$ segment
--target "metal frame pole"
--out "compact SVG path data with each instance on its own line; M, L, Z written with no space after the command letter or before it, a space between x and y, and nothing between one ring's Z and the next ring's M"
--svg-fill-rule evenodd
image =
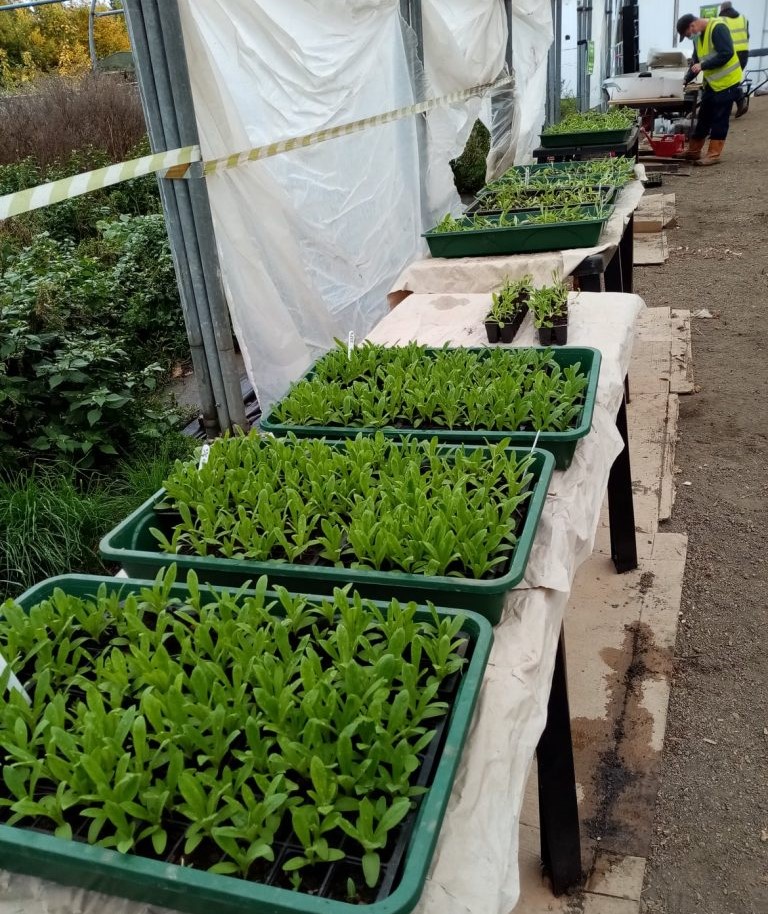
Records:
M492 114L491 118L492 148L503 148L511 128L506 130L495 129L497 118L495 112L507 105L514 105L514 83L492 91L491 100ZM507 25L507 31L505 49L505 64L510 74L513 75L513 7L512 0L500 0L505 13ZM502 156L497 156L498 162Z
M121 8L101 11L96 12L96 5L99 0L92 0L89 8L88 27L88 32L89 50L92 68L95 71L98 65L98 60L96 52L95 37L95 20L106 16L119 15L124 15L125 11Z
M201 402L204 424L209 437L236 424L245 427L245 416L227 308L222 285L206 188L201 179L171 180L159 181ZM157 0L126 0L126 14L152 149L158 151L196 144L198 140L176 0L163 0L161 11ZM176 36L167 49L163 39L176 29Z
M562 55L562 0L551 0L553 31L553 43L548 54L548 81L546 121L547 125L560 121L560 107L562 75L561 65Z
M88 27L89 50L92 68L95 72L97 68L97 61L95 41L95 9L97 0L92 0L89 9Z
M24 2L19 2L7 5L0 6L0 12L10 11L46 5L50 5L56 3L61 3L65 0L24 0Z
M208 191L204 179L192 179L181 183L182 196L194 230L191 240L193 251L197 253L200 259L208 309L201 309L201 325L204 331L209 320L212 329L218 366L221 373L229 418L226 428L234 424L246 428L246 419L228 305L224 291ZM143 0L157 13L170 75L174 106L178 121L181 145L197 144L199 140L177 0ZM188 199L187 205L184 193L186 188Z
M423 89L425 66L425 59L422 8L421 0L399 0L401 21L413 31L416 42L416 54L418 61L410 61L410 76L415 102L423 101ZM416 116L417 147L418 151L421 216L425 227L432 222L432 215L429 211L429 203L426 184L424 179L428 166L428 131L427 114L423 113ZM423 72L419 72L419 62Z

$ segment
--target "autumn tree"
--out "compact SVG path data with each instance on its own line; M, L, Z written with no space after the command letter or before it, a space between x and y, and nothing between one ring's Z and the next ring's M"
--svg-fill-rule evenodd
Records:
M1 8L13 0L0 0L0 86L11 87L20 83L27 82L44 73L58 72L62 75L76 75L90 69L90 57L88 35L89 1L65 5L54 4L41 7L3 12ZM94 33L97 57L101 58L130 48L124 16L114 15L95 18ZM118 7L105 2L97 4L97 11L104 11Z

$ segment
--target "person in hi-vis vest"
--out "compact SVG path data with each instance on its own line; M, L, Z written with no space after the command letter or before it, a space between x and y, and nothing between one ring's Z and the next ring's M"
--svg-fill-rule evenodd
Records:
M734 9L731 0L725 0L720 6L720 16L724 19L730 30L735 50L743 70L745 70L749 55L749 23L747 17ZM742 117L747 110L743 89L738 100L736 117Z
M723 18L708 19L686 14L677 21L677 30L680 38L688 38L694 43L694 50L691 66L683 80L686 85L702 72L704 84L698 116L689 148L688 157L698 165L718 165L728 132L731 108L741 96L742 68L734 48L730 30ZM706 156L701 155L708 135L709 144Z

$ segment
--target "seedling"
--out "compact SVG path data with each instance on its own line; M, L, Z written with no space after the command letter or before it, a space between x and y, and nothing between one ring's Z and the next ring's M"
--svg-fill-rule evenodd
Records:
M622 130L630 128L637 121L637 112L633 109L621 107L613 107L604 112L593 110L569 114L559 122L545 128L541 133L545 136L585 132Z
M534 325L537 329L543 327L552 327L556 319L567 316L568 288L564 281L558 280L553 274L553 285L537 288L532 291L529 302L529 307L533 316Z
M520 279L512 282L507 276L497 292L492 293L492 305L485 321L494 321L500 327L511 322L519 312L525 310L531 289L532 277L527 274Z
M276 601L266 599L267 579L260 579L254 591L235 594L203 593L190 572L186 598L172 597L175 565L142 590L121 595L119 582L101 586L93 596L78 597L59 590L26 613L10 601L2 607L0 650L21 678L32 704L17 691L0 692L0 822L49 830L64 840L77 832L91 844L254 880L276 859L277 845L296 844L303 850L283 863L283 884L299 888L306 867L327 865L348 855L363 857L361 877L370 888L379 883L381 862L423 791L417 782L425 750L450 707L437 696L446 679L462 667L462 618L417 617L415 604L376 606L342 590L323 600L294 596L278 588ZM91 645L90 652L65 652L52 660L39 644L59 640L64 632L72 644ZM218 441L207 465L194 472L222 471ZM167 838L181 829L180 850ZM107 622L93 637L92 619ZM353 880L346 893L358 894ZM7 685L9 667L0 676Z
M311 561L316 550L340 567L398 570L414 574L476 578L492 577L498 567L511 560L522 512L529 496L531 458L520 459L502 443L490 447L487 453L458 450L449 455L441 453L437 442L406 441L399 445L380 435L347 440L337 447L318 440L262 437L255 433L217 440L205 467L178 463L166 483L167 502L179 511L179 520L170 535L153 530L163 552L298 563ZM528 394L528 406L546 426L550 410L560 423L560 395L554 389ZM422 417L444 422L446 415L436 400L411 404ZM505 391L520 383L520 373L504 377ZM437 359L433 371L437 384L445 372ZM557 367L556 388L564 378Z
M403 347L385 347L366 343L356 349L350 364L345 355L340 365L336 348L319 360L312 375L296 383L274 410L270 421L308 427L452 429L514 431L564 431L569 427L548 418L544 427L534 425L532 409L536 374L543 373L552 378L556 389L565 383L565 374L549 352L535 349L496 349L482 353L459 348L432 351L413 343ZM319 498L328 500L332 487L309 466L307 478L319 480L311 498L315 504ZM574 375L581 379L582 388L572 406L580 405L588 382L585 374L577 367ZM368 468L358 470L363 496L370 486ZM257 506L266 521L273 516L266 497ZM232 502L226 510L238 517L239 508ZM547 415L546 402L537 405L536 412ZM555 410L562 393L558 393L551 409ZM266 542L276 535L265 529ZM242 474L248 476L248 464Z

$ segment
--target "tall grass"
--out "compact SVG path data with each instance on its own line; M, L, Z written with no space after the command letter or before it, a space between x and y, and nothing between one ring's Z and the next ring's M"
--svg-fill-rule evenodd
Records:
M155 449L117 465L110 476L96 475L81 476L70 466L58 464L38 464L30 470L0 472L0 568L0 600L18 595L33 584L47 577L70 572L93 573L113 573L98 557L98 541L107 531L160 487L175 459L189 454L194 443L179 436L174 436Z
M146 136L145 122L136 86L118 75L92 73L79 78L46 77L15 95L0 95L0 164L9 164L32 156L41 167L68 159L73 153L93 148L105 152L111 162L121 162Z

